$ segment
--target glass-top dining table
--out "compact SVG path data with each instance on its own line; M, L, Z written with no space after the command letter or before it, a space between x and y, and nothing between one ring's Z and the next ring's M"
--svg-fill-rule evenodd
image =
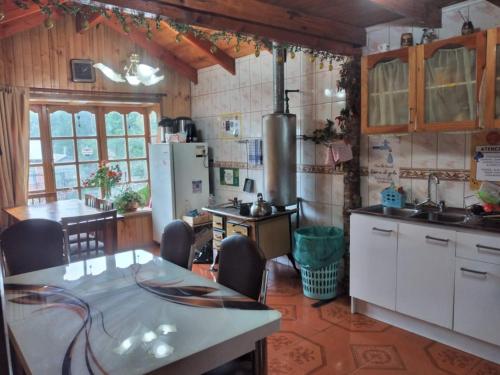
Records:
M280 329L280 313L214 282L142 250L134 250L5 278L6 319L15 351L27 373L36 374L177 374L199 374L219 366L255 349L256 343Z

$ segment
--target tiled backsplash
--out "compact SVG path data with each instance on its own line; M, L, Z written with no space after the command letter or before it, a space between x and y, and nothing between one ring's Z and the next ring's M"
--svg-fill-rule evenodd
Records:
M237 75L233 76L218 66L199 70L199 85L192 85L192 116L201 132L203 140L208 142L214 161L212 172L212 182L217 201L222 202L237 196L245 201L252 201L256 199L256 193L263 190L263 171L261 166L246 169L246 145L220 137L217 128L217 116L225 113L242 112L242 139L262 138L261 120L262 116L272 112L272 55L264 51L257 59L254 55L237 59L236 66ZM323 127L326 120L335 118L344 106L343 97L336 94L336 82L338 78L338 65L333 71L329 71L327 63L321 70L319 62L311 62L309 58L298 53L293 60L289 58L285 66L286 89L300 89L300 94L290 93L290 111L297 115L297 135L311 134L313 130ZM298 140L297 142L297 162L298 166L297 183L298 195L304 199L303 208L303 224L342 225L343 187L343 173L324 166L326 158L326 147L321 145L316 146L310 141ZM219 169L221 167L240 167L240 188L219 185ZM255 180L254 193L243 193L243 183L247 176Z
M218 137L216 117L224 113L237 112L243 113L242 139L261 138L261 116L272 111L272 57L268 52L262 52L260 57L250 56L237 59L235 77L218 66L199 70L199 84L192 86L192 116L201 132L203 140L208 142L215 164L211 172L214 190L218 203L237 196L245 201L252 201L263 188L263 167L240 168L240 188L219 185L219 166L245 167L246 163L246 145ZM438 187L440 199L445 199L449 206L463 206L464 197L470 194L467 181L470 163L469 148L470 136L465 134L442 134L419 134L385 137L390 140L399 142L399 151L393 155L399 162L400 183L406 188L410 200L421 200L425 197L427 188L426 176L430 171L438 173L442 180ZM301 89L300 94L290 94L290 112L297 114L297 135L312 133L314 129L321 128L327 118L334 119L345 105L341 95L335 95L338 76L338 65L330 72L327 64L321 69L318 61L312 63L307 56L297 53L295 59L289 59L285 67L286 89ZM298 165L297 184L298 195L304 199L303 212L304 224L342 225L343 187L343 173L324 167L326 156L326 147L308 142L297 140L297 161ZM498 25L500 9L483 0L472 0L443 10L443 28L436 31L441 39L459 34L462 22L457 10L470 17L475 26L484 29ZM387 25L368 28L366 53L376 52L379 44L389 42L392 49L399 48L400 33L413 31L415 40L420 41L421 29ZM379 143L382 137L362 137L361 164L365 172L362 178L362 190L363 206L380 203L379 193L385 186L370 181L369 174L369 161L373 154L369 145ZM247 175L256 181L254 193L243 193L243 183ZM334 93L333 97L326 95L327 89Z

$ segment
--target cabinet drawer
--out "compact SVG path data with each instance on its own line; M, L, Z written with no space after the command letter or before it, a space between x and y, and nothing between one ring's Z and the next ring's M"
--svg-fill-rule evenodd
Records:
M456 255L458 257L487 262L496 264L500 264L500 235L481 233L471 233L457 232L457 246Z
M457 259L455 278L455 297L454 320L454 330L459 332L496 345L500 345L500 301L500 265L463 259Z
M214 215L213 218L213 228L224 229L224 219L222 216L218 216Z
M227 236L230 236L234 234L238 234L249 237L250 230L249 226L229 221L228 220L226 228L227 232Z
M213 230L213 236L214 240L218 240L221 241L224 237L224 233L223 231Z

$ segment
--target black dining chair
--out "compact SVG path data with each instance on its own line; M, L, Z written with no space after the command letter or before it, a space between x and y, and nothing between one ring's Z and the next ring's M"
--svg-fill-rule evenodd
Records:
M221 243L221 247L217 282L237 292L262 303L266 303L267 281L266 259L262 251L256 243L248 237L237 234L234 234L224 239ZM247 374L245 373L258 374L266 373L263 367L266 366L266 340L264 339L258 342L254 351L224 365L216 369L210 371L205 375Z
M71 262L92 258L105 255L106 251L114 254L117 249L117 210L112 210L94 214L71 217L65 217L61 219L62 226L64 231L66 254L68 255Z
M4 257L8 273L12 275L29 272L61 265L67 263L64 253L64 244L63 240L64 236L62 226L57 222L45 219L29 219L13 224L2 232L0 236L0 248Z
M187 223L181 220L174 220L165 226L161 239L160 250L160 254L162 258L179 266L190 270L192 265L191 252L191 247L194 242L194 231Z

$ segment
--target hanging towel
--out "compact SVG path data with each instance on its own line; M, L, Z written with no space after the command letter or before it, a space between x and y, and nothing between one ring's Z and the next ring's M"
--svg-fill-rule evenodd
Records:
M249 151L248 159L250 165L261 165L263 161L262 154L262 140L260 139L253 139L248 141Z
M353 158L351 145L347 143L343 140L339 140L334 142L329 145L327 154L326 163L328 165L335 165L339 163L348 161Z

